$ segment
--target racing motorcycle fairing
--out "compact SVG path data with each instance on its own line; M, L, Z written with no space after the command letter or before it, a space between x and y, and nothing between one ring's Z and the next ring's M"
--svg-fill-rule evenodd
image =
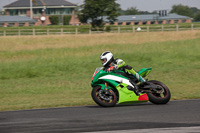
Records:
M128 78L124 76L118 74L113 71L108 73L99 68L97 68L94 73L91 84L93 86L101 86L101 89L108 89L117 90L118 96L118 103L136 102L141 102L148 101L148 97L146 93L143 94L139 96L136 95L133 91L128 89L127 87L130 86L134 88L134 87L130 82ZM145 76L152 70L148 69L141 69L140 73L144 75ZM106 85L103 83L108 83L108 86L104 86Z

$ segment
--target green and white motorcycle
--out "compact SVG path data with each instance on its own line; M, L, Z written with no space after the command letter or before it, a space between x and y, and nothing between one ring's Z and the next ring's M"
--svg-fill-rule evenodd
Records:
M149 101L155 104L167 104L170 99L171 95L169 90L167 86L166 85L159 81L153 80L148 81L144 84L142 85L141 86L135 77L127 74L124 71L118 70L113 71L109 72L104 71L102 67L98 67L95 71L92 78L91 85L93 88L91 94L94 101L99 105L105 107L112 107L116 105L118 102L118 104L125 103L134 103L147 102ZM143 68L137 72L144 78L150 73L152 69L150 68ZM130 83L132 82L136 83L137 86L139 91L139 96L135 94L135 93L131 88L137 87Z

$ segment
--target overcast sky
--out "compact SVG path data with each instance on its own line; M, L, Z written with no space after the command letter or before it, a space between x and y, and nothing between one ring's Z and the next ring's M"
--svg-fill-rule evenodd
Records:
M147 11L151 12L157 10L171 10L172 5L183 4L181 5L186 5L190 7L198 7L196 8L200 9L200 0L117 0L117 1L121 6L122 9L126 9L130 7L136 7L141 11ZM3 5L4 6L17 0L0 0L0 7L1 9ZM79 5L81 4L83 0L67 0L67 1L78 4Z

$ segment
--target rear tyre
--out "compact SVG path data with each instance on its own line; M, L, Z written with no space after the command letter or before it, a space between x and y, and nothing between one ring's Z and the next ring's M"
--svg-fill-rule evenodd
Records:
M101 106L104 107L114 107L116 105L117 101L117 97L113 90L110 89L109 91L111 92L108 94L106 94L104 90L101 89L101 86L96 86L94 87L93 88L93 89L91 93L92 97L95 102L96 103Z
M152 80L147 82L150 82L160 87L161 88L163 89L158 93L159 92L154 92L152 91L151 93L147 93L148 97L149 97L149 101L155 104L164 104L168 103L171 97L171 94L167 86L161 82L160 81Z

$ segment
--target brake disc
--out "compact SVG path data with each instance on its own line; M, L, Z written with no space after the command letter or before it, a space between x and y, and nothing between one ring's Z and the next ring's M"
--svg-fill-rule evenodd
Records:
M100 98L104 99L102 100L110 101L112 98L112 96L104 94L104 91L102 90L100 90L99 93Z

